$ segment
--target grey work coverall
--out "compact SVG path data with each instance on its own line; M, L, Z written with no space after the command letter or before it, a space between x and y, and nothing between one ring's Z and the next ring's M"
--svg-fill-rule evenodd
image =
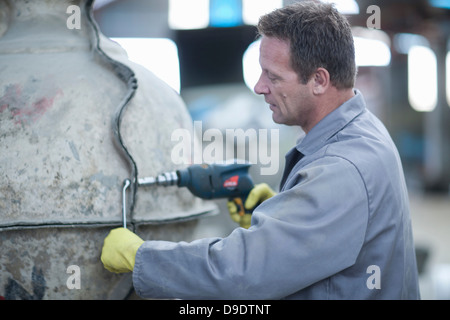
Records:
M320 121L287 155L286 180L278 194L262 203L253 213L252 225L249 229L237 228L227 237L202 239L191 242L146 241L138 250L133 275L133 283L137 293L143 297L194 299L420 299L417 269L411 227L408 196L401 162L395 146L383 124L367 109L361 93L355 89L356 95ZM303 156L298 162L288 163L298 150Z

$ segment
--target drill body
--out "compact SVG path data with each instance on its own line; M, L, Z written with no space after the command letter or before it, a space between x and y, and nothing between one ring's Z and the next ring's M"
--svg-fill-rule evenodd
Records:
M234 163L228 164L210 164L192 165L186 168L171 172L164 173L155 177L142 178L137 181L139 185L147 186L151 185L166 186L176 185L179 187L187 187L193 195L205 199L211 199L228 198L234 200L239 209L239 213L245 211L243 205L249 193L254 186L254 184L248 171L250 166L248 163Z

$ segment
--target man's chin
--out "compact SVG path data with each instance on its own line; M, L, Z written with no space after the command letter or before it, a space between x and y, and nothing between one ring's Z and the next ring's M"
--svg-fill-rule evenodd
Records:
M272 115L272 119L274 123L281 124L279 121L277 116L273 113Z
M272 114L272 119L274 123L281 124L286 124L286 121L284 121L283 117L282 117L278 114L274 112Z
M299 126L299 125L291 121L288 120L290 119L286 119L274 113L272 115L272 119L274 123L282 125L291 126Z

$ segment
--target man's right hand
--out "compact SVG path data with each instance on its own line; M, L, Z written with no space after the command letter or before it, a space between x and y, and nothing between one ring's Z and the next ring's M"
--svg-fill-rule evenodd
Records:
M262 183L254 186L254 187L250 192L245 202L244 207L246 210L251 211L261 203L266 200L270 198L276 194L266 183ZM251 214L245 213L244 215L240 215L237 208L236 204L232 201L228 201L227 205L231 219L239 224L242 228L249 228L251 224Z

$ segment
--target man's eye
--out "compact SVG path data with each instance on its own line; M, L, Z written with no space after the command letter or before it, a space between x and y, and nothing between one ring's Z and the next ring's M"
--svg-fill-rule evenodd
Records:
M277 81L279 78L279 77L275 75L270 72L266 72L267 77L272 83Z

